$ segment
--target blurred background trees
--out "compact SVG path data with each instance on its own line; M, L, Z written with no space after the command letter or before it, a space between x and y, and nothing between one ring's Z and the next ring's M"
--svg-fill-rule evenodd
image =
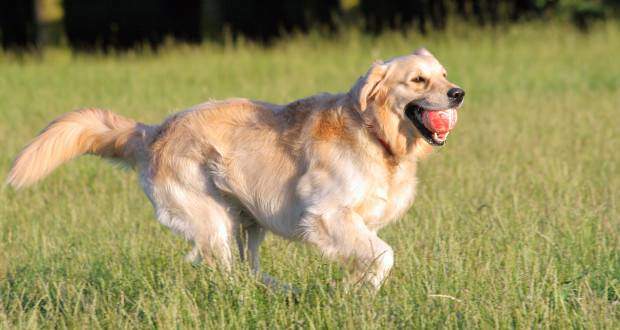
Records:
M27 49L35 46L37 42L37 20L35 16L35 5L34 1L14 0L0 0L0 34L3 48Z
M169 35L178 40L188 42L200 42L202 38L202 29L201 22L203 18L201 12L202 0L64 0L61 5L64 12L64 29L69 43L73 48L90 50L99 48L107 52L110 48L125 49L140 45L146 45L155 48L163 42L165 36Z
M0 33L3 49L31 49L47 44L66 42L75 50L112 50L145 47L156 48L168 39L197 44L206 38L218 40L241 37L267 44L279 37L292 32L306 32L312 29L335 32L340 27L350 24L361 26L369 33L377 33L387 29L409 29L413 26L422 33L443 29L452 21L466 21L481 25L493 26L512 23L524 20L561 18L571 20L579 29L587 30L594 21L618 16L620 0L298 0L294 1L278 0L255 1L251 0L0 0Z

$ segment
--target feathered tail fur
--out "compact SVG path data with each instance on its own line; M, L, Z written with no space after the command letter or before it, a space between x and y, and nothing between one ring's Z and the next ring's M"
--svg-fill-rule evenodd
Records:
M98 109L84 109L68 113L54 120L18 155L14 162L7 179L7 184L19 189L32 184L48 175L58 166L82 154L93 154L108 158L120 160L130 164L135 163L136 151L140 139L136 139L140 134L137 129L140 124L130 119L118 115L110 111Z

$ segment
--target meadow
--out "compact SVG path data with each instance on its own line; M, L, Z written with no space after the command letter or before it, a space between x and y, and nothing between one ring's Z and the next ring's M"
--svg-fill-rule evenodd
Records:
M320 92L345 92L374 60L407 53L424 44L446 65L451 79L467 90L466 103L448 143L420 164L418 196L411 211L400 221L379 233L396 251L396 265L379 294L327 285L344 277L344 271L309 247L270 236L262 248L263 270L301 289L298 298L268 291L239 266L231 276L183 261L191 246L155 221L152 208L138 186L136 174L87 155L64 166L36 186L18 192L4 186L0 191L0 328L395 328L620 328L620 60L620 31L618 23L602 24L586 35L561 24L529 24L493 30L452 27L449 33L428 35L388 33L373 38L352 30L330 40L316 34L294 37L267 49L248 43L166 47L158 53L130 53L114 56L73 54L65 48L48 49L44 53L21 58L0 53L0 176L6 175L14 155L48 122L64 112L85 106L106 108L147 123L157 123L173 112L207 100L239 96L282 103Z

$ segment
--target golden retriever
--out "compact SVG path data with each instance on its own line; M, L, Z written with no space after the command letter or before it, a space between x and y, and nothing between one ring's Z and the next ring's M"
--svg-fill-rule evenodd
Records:
M153 205L158 221L195 244L187 258L197 261L203 260L224 270L232 268L235 239L242 260L248 259L253 272L269 285L275 285L275 280L260 272L258 250L267 230L288 239L311 243L328 257L346 262L352 267L351 279L380 287L393 265L393 249L376 234L378 230L403 216L411 206L415 195L417 161L435 146L443 145L456 120L458 108L463 104L464 91L447 80L446 70L427 49L419 49L412 54L376 63L345 94L319 94L284 105L239 99L207 102L171 116L160 125L145 125L105 110L85 109L68 113L51 122L17 157L7 179L8 184L20 188L36 182L62 163L82 154L93 154L127 163L137 169L141 186Z

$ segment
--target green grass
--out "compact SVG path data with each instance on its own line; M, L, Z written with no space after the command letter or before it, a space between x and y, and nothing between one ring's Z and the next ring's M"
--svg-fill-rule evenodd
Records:
M382 328L386 327L515 328L620 328L620 60L620 30L614 22L583 35L563 26L525 25L499 31L455 29L448 35L421 36L389 34L373 39L352 31L335 40L298 37L267 50L249 44L233 47L206 45L196 48L169 48L158 54L128 54L116 57L74 56L66 49L48 50L43 56L18 59L6 54L0 56L0 174L6 174L14 156L46 123L61 113L83 106L105 107L148 123L160 122L166 115L208 99L242 96L282 103L322 91L346 91L375 58L385 58L409 52L423 44L433 51L448 68L451 79L467 89L466 104L448 144L420 165L418 198L406 218L379 233L396 251L396 266L382 290L375 296L363 290L349 293L338 287L330 292L327 282L344 277L343 271L309 247L270 236L262 248L264 270L302 289L298 301L265 290L241 269L228 278L203 266L194 267L182 260L190 245L153 220L153 213L132 172L123 171L93 157L83 157L63 167L37 186L18 192L6 188L0 191L0 328L153 328L244 327L257 328Z

